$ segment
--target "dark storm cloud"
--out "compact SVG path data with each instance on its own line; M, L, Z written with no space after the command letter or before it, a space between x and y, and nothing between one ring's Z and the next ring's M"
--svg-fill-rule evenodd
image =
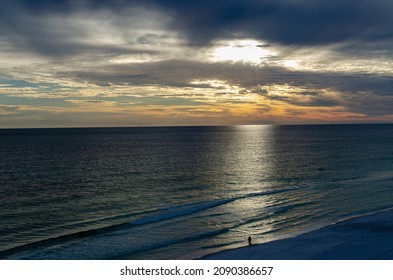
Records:
M53 1L49 0L31 1L18 0L12 1L5 0L0 2L0 41L6 42L11 45L12 50L23 52L27 51L54 58L64 58L71 56L99 53L107 56L133 54L155 54L155 51L139 48L130 42L126 47L109 41L106 45L103 40L98 43L94 40L95 33L100 40L100 35L115 36L136 42L137 38L129 38L128 32L133 31L140 23L140 18L136 17L134 21L128 19L136 15L135 9L119 10L115 13L110 10L115 8L103 1ZM146 34L146 38L140 38L145 43L154 41L155 36Z
M147 0L143 1L129 0L110 1L106 0L63 1L47 0L32 1L24 0L5 0L0 3L0 14L1 32L21 34L36 50L44 50L49 51L57 44L57 46L67 41L67 36L71 36L78 30L69 30L69 34L58 26L42 26L46 23L39 18L44 14L68 14L81 9L88 11L110 10L119 14L119 21L127 18L126 10L136 7L143 7L148 10L163 10L171 16L170 27L179 32L193 45L205 45L216 39L222 39L247 36L281 44L302 45L317 45L331 43L353 41L359 43L392 41L393 33L393 2L388 0L343 0L339 1L323 0L316 1L312 0L217 0L213 1L201 0L189 0L185 1L169 0ZM25 16L33 16L34 20L26 21Z
M343 0L339 1L323 0L318 1L308 0L284 0L280 1L272 0L257 1L225 0L220 1L180 1L155 1L159 5L174 12L173 27L182 31L194 43L203 44L213 39L236 35L247 36L284 44L297 44L301 45L320 44L339 42L350 39L356 39L362 41L370 41L392 39L393 25L391 14L393 6L392 1L378 0L374 1L366 0Z

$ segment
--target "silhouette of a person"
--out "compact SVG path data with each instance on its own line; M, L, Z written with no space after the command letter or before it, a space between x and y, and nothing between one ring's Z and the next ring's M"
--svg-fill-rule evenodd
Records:
M252 240L251 236L248 237L248 243L250 247L252 244L251 240Z

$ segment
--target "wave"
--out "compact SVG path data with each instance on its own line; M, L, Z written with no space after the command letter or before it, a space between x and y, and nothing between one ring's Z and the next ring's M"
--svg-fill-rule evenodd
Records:
M11 248L0 252L0 258L6 258L11 257L16 253L23 251L28 251L52 246L60 244L64 244L72 241L115 232L125 229L142 226L189 215L227 204L241 199L245 199L249 198L276 194L285 192L296 191L308 188L307 186L305 187L289 188L285 189L251 193L240 195L225 199L220 199L203 202L175 205L175 206L135 213L128 213L106 217L99 219L87 221L90 223L94 223L102 221L133 217L133 216L146 214L148 215L139 219L118 224L85 230L41 240ZM187 238L175 242L184 242L188 241Z
M223 228L225 229L220 229L212 231L206 232L183 238L169 240L161 243L158 243L139 248L136 250L134 249L132 253L128 253L123 255L116 256L117 260L122 258L131 256L133 254L138 254L136 253L152 250L157 249L171 245L186 242L191 242L197 240L211 237L219 235L227 232L230 230L227 228ZM114 258L113 256L111 257L107 257L110 258Z
M205 210L229 203L234 201L236 199L226 199L222 200L218 200L207 202L180 205L166 208L162 210L156 215L146 217L129 223L129 224L134 226L148 224L174 218L181 216L184 216L196 213Z
M134 221L130 222L129 224L134 226L147 224L175 218L180 216L184 216L196 213L205 210L227 204L233 202L237 200L249 198L269 195L292 191L300 190L308 188L308 186L303 187L291 188L279 190L275 190L263 192L256 192L243 195L237 196L231 198L219 200L214 200L206 202L193 203L189 204L184 204L170 207L159 210L155 215L150 216Z
M304 202L302 203L298 203L286 205L280 206L271 206L267 207L268 212L270 212L270 214L279 214L284 213L293 209L296 209L294 208L310 205L315 203L313 202Z
M185 242L189 242L222 234L228 231L228 229L219 229L211 231L198 233L193 235L182 238L176 238L163 240L150 243L143 243L143 242L123 244L119 245L118 241L109 235L105 236L104 241L101 239L91 239L86 242L77 242L69 244L62 244L59 246L46 247L38 250L24 251L17 252L13 257L13 259L35 260L46 260L55 259L60 260L75 259L96 259L123 259L135 256L139 253L158 249L175 244ZM110 243L114 242L115 246ZM121 236L119 240L123 240ZM112 241L112 242L105 242L106 241Z
M237 199L233 198L231 199L217 200L199 203L185 204L164 208L154 211L154 214L134 221L86 230L45 239L22 245L9 249L0 252L0 258L5 258L18 252L28 250L33 250L37 248L45 247L57 244L60 244L79 239L86 238L120 230L137 226L141 226L166 220L172 219L177 217L189 215L195 213L222 205L229 203ZM129 216L132 214L122 214L124 215L111 216L116 218ZM94 220L94 222L102 221L110 219L110 217ZM150 213L153 211L147 211Z
M304 186L300 187L290 188L285 189L275 190L263 192L257 192L251 193L241 196L238 197L239 199L243 198L247 198L252 197L269 195L281 193L287 192L300 190L305 189L307 189L311 186Z

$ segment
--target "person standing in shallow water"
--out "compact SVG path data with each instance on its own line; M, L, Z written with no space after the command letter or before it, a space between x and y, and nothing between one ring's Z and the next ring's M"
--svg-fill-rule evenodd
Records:
M251 236L248 237L248 243L250 247L252 244L251 240L252 240Z

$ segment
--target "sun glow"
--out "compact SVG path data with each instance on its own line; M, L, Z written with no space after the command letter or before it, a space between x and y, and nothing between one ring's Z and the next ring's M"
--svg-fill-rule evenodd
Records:
M267 49L265 44L261 42L254 40L236 40L232 41L227 41L221 42L217 47L213 49L211 57L213 61L223 61L242 62L246 62L258 64L264 61L268 58L276 55L276 53L272 51Z

